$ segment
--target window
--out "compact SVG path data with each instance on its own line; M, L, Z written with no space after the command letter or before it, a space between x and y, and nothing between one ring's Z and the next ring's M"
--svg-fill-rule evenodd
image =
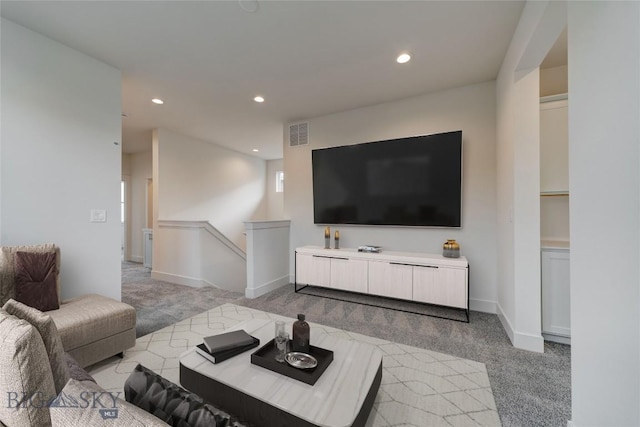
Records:
M283 192L284 186L284 172L282 171L277 171L276 174L276 192Z

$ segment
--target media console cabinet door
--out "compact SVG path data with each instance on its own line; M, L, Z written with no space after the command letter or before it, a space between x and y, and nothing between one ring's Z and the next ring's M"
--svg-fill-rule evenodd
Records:
M362 293L368 293L368 260L337 258L331 258L331 274L330 287L332 288Z
M443 304L448 306L466 309L468 304L467 287L467 269L447 268L439 268L439 277L440 283L443 288L442 291L446 302Z
M413 289L412 285L413 279L413 267L410 265L399 264L386 261L369 261L369 287L368 291L370 294L390 297L407 300L413 300Z
M331 259L327 257L322 257L305 254L296 254L296 282L300 284L304 284L327 287L330 287L331 279Z
M413 300L433 304L467 309L467 304L466 269L460 269L441 267L414 266L413 271Z
M441 304L441 300L443 299L438 291L438 267L420 266L413 266L413 300L416 301L434 304Z

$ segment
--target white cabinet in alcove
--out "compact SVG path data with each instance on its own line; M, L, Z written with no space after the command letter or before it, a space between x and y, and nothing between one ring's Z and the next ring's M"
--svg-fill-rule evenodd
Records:
M571 335L570 318L570 255L568 244L545 244L542 249L541 254L542 307L542 331L546 339L567 343L569 341L556 339L559 337L568 339Z

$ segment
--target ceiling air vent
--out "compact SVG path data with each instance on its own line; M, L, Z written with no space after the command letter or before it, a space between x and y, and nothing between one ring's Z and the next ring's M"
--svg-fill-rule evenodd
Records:
M293 124L289 126L289 137L290 147L295 147L309 144L308 143L308 122L302 122L304 123Z

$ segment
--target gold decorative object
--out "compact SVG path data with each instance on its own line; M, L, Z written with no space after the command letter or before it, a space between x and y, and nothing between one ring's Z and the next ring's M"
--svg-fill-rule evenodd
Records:
M335 233L334 237L335 243L335 249L339 249L339 244L340 234L338 230L336 230Z
M330 249L330 227L328 226L326 226L324 231L325 243L325 249Z
M453 258L459 258L460 256L460 246L456 241L455 239L448 239L443 245L443 255L444 257Z

